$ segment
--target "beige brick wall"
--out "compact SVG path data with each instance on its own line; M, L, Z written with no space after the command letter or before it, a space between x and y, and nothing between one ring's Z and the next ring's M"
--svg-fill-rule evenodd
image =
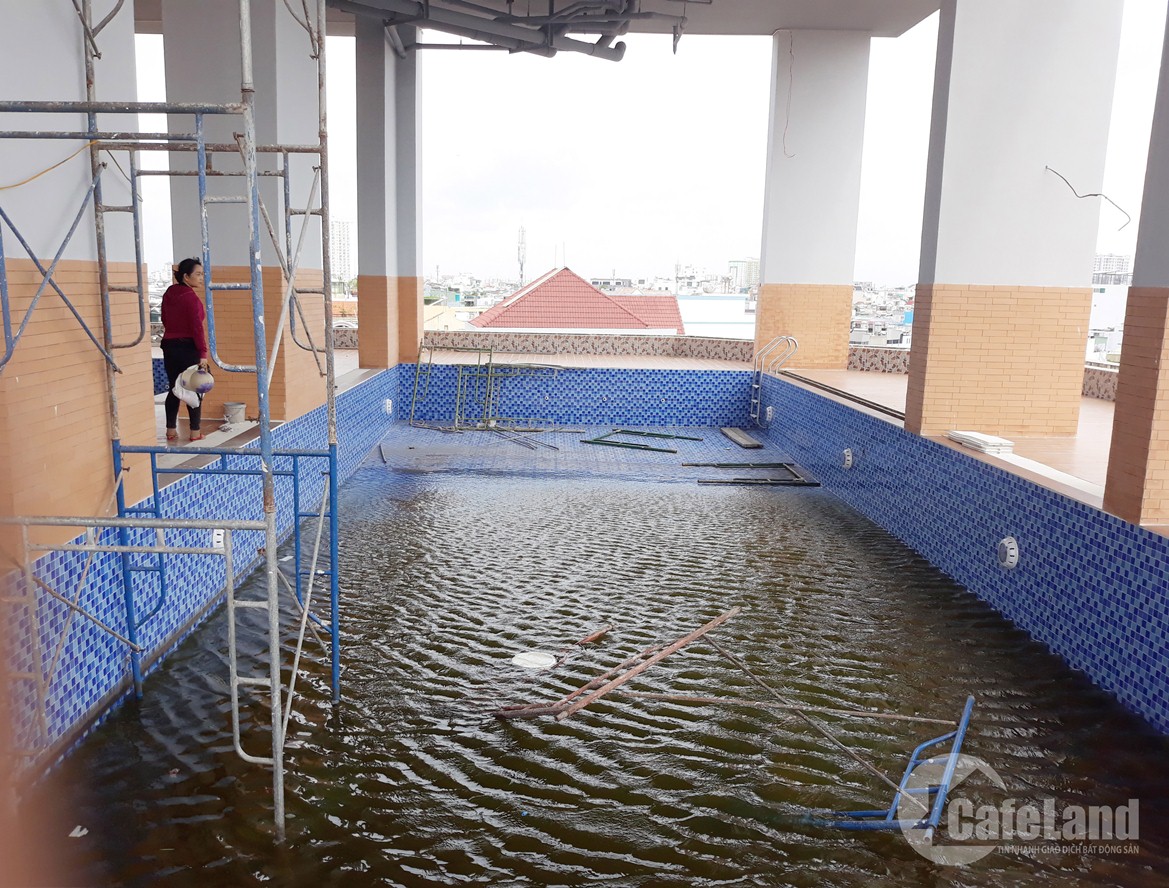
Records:
M798 350L784 367L791 368L843 369L847 368L853 287L849 285L763 284L760 288L757 310L755 347L757 351L777 336L794 336L798 343Z
M422 278L401 276L397 280L399 347L399 362L412 362L417 360L419 346L423 333L424 326L423 299L424 282Z
M1129 289L1104 504L1106 510L1134 523L1169 524L1169 334L1169 288L1134 288Z
M286 321L282 334L281 347L269 389L270 413L273 419L292 420L325 402L325 385L311 353L293 343L290 324ZM252 366L255 362L254 332L251 293L246 291L216 291L213 298L218 356L226 363ZM213 367L216 385L203 401L203 432L215 429L222 422L225 401L245 403L245 414L250 418L259 415L255 373L224 372ZM262 268L266 341L269 358L274 344L287 281L279 268ZM320 349L324 348L323 301L322 296L305 294L300 299L313 342ZM250 268L242 266L217 266L214 270L215 283L242 283L251 281ZM298 286L321 286L320 270L301 270L297 276ZM297 340L308 345L309 340L298 315L297 320ZM186 410L184 406L180 411L180 428L186 423Z
M361 367L391 367L401 362L411 362L416 359L423 330L423 280L419 277L362 275L358 279L358 297L360 324L358 332L359 363Z
M385 368L398 364L398 320L396 306L396 284L394 285L395 299L390 300L391 283L397 279L374 275L359 275L357 280L359 313L358 347L360 367Z
M1008 436L1068 436L1076 434L1083 380L1084 356L1091 296L1089 288L1019 287L940 284L917 286L912 351L906 402L906 428L927 436L958 429Z
M104 360L55 291L47 287L0 378L0 513L11 515L59 515L92 516L110 514L104 509L113 491L111 443L113 429ZM120 437L124 444L149 444L155 441L150 342L147 334L137 345L112 352L121 372L116 378ZM94 261L62 261L53 276L100 342L102 334L98 271ZM6 264L14 328L19 325L43 277L30 260L8 259ZM114 344L128 344L139 335L140 313L134 294L114 293L111 308ZM129 457L126 490L127 501L134 502L149 494L151 487L146 457ZM137 281L133 263L113 263L110 267L110 285L133 285ZM33 535L36 540L58 542L77 536L77 529L46 529ZM4 529L0 538L5 554L15 553L16 534ZM0 570L12 567L6 558Z

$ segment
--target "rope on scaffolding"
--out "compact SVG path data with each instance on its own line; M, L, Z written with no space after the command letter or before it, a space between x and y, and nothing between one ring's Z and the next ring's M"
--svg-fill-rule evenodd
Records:
M41 171L21 181L8 185L0 186L0 191L11 190L29 183L63 165L84 151L97 143L97 140L88 142L64 159Z

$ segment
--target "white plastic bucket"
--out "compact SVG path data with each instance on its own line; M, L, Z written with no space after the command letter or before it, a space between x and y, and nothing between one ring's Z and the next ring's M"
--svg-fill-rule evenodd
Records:
M225 422L233 425L245 422L245 404L241 402L224 402Z

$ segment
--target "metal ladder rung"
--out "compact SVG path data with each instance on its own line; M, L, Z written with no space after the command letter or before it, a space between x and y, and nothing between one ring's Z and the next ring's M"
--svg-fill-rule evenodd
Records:
M269 605L267 601L240 601L236 600L232 606L235 608L267 609Z
M208 288L214 291L224 290L225 291L236 291L251 290L251 283L214 283Z
M240 676L236 676L236 682L241 685L252 686L262 686L271 689L271 680L267 678Z
M241 204L250 202L250 196L229 195L227 196L206 196L204 202L208 204Z

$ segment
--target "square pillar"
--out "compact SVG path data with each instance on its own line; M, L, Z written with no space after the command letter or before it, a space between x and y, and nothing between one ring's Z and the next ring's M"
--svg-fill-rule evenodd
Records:
M389 367L416 359L423 328L421 252L421 213L420 82L418 53L411 48L417 39L414 27L396 28L404 51L398 55L381 22L362 15L356 18L358 119L357 126L358 212L358 317L359 364L363 367Z
M1120 32L1121 0L944 0L941 11L921 251L906 409L906 429L930 436L961 428L1003 435L1072 435L1077 426L1091 294L1091 272L1099 214L1098 200L1079 200L1056 171L1083 193L1101 190Z
M797 30L776 32L773 38L771 98L756 338L756 351L778 335L795 336L800 348L787 364L796 367L846 368L851 315L870 38L866 32Z
M319 133L317 70L308 35L279 0L251 0L251 18L256 137L259 144L317 144ZM238 0L207 0L197 4L179 0L162 0L168 101L239 102L241 82ZM261 218L260 236L263 319L253 318L250 291L214 291L211 302L215 314L216 352L225 363L255 365L254 327L261 320L265 325L269 356L273 347L286 284L276 248ZM312 354L293 343L290 318L285 325L269 391L272 419L290 420L325 402L325 389ZM210 267L204 270L211 284L251 282L247 203L208 206ZM201 255L202 244L197 179L189 176L171 178L174 259ZM258 415L256 374L215 371L216 386L204 401L204 424L210 430L221 421L225 401L244 402L247 417ZM298 285L320 287L322 276L320 216L295 215L292 220L292 253L306 219L308 227L297 273ZM307 206L318 158L313 153L289 155L290 206L299 211ZM260 180L259 192L280 242L280 251L286 251L282 179L266 176ZM232 144L243 123L239 115L205 115L208 141ZM312 294L299 297L317 349L324 349L323 296ZM247 195L247 181L241 176L207 178L208 195ZM237 154L215 154L214 170L243 171ZM195 169L194 153L171 153L172 169ZM277 171L282 164L274 153L260 153L257 158L260 171ZM170 131L193 132L191 115L171 115ZM297 316L297 340L307 345L308 339Z

